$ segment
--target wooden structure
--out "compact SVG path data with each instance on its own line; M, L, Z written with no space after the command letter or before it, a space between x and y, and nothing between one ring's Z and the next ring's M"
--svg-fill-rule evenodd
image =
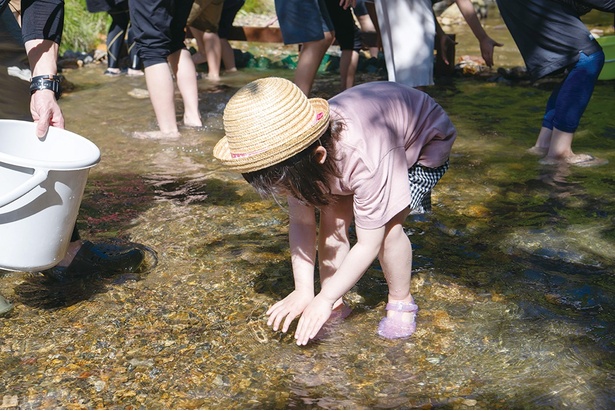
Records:
M228 40L252 42L273 43L283 43L283 40L280 28L271 26L263 27L234 26L230 29ZM439 75L448 75L452 74L454 70L455 54L455 46L447 48L447 58L449 65L445 64L441 57L441 51L438 42L436 41L435 48L436 54L435 61L434 74ZM377 47L381 50L381 41L377 17L373 1L367 1L366 4L368 11L377 31L374 33L362 33L362 40L364 49L371 47ZM453 34L448 36L454 41L456 36Z
M233 26L230 31L228 40L252 42L277 43L283 43L281 31L278 27L257 27L237 26Z

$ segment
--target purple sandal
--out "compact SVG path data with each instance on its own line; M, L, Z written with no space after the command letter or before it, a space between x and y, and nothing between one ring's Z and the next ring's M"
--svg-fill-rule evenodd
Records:
M395 313L395 315L384 317L381 321L378 327L378 334L383 337L389 339L405 338L410 336L415 332L416 328L415 316L411 322L402 322L401 319L403 313L416 313L418 310L418 306L412 303L395 302L397 303L388 303L385 307L387 311L391 311Z

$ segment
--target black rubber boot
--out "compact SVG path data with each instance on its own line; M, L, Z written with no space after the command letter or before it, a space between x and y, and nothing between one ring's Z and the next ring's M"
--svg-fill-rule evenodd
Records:
M124 246L115 244L95 244L85 240L69 266L63 267L58 266L42 271L45 276L61 281L75 278L82 275L93 274L97 274L103 276L110 276L118 274L134 272L138 269L143 262L145 257L144 251L134 246L128 245Z

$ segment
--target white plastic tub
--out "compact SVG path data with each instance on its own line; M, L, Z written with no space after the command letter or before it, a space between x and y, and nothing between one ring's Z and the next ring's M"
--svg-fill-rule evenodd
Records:
M57 264L65 255L77 217L89 170L100 161L100 151L97 146L85 138L66 130L51 127L46 138L40 140L35 133L35 123L15 120L0 120L0 269L31 272L43 270Z

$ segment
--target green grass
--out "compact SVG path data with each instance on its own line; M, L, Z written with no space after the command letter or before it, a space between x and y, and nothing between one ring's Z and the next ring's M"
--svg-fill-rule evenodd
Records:
M107 13L91 13L86 10L85 0L65 0L65 17L63 37L60 49L60 56L69 50L79 52L89 52L95 49L98 44L105 40L101 35L106 33L109 25L109 19Z
M110 23L110 19L106 13L91 13L87 11L85 0L65 0L65 9L66 7L64 30L62 43L60 47L60 55L63 55L66 51L85 52L89 52L95 49L104 39ZM268 14L275 13L274 4L273 0L247 0L241 11L247 13Z

